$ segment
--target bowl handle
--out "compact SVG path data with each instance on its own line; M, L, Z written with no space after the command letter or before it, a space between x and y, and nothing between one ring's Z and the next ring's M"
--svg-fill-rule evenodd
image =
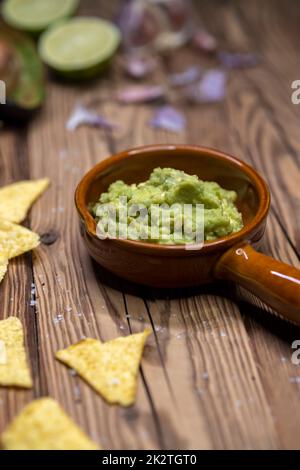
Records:
M300 270L257 252L250 245L246 243L242 245L233 247L222 256L215 267L215 274L217 278L229 280L236 282L261 299L279 314L294 323L300 325Z

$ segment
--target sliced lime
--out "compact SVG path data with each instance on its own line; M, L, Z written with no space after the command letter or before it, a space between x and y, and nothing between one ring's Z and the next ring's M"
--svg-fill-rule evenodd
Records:
M8 24L18 29L35 33L41 32L57 20L66 18L72 15L78 7L79 0L5 0L2 9L3 18Z
M118 29L111 23L101 19L86 17L79 17L73 19L58 23L46 31L41 37L39 43L39 48L40 54L45 63L56 71L64 75L68 75L74 78L91 75L106 65L115 53L120 43L120 34Z

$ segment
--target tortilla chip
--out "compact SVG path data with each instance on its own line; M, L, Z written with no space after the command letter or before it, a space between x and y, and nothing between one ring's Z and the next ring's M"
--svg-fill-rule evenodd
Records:
M151 331L146 329L143 333L132 335L127 337L123 337L104 343L94 339L86 339L78 343L56 353L56 358L70 367L76 370L79 375L111 404L119 404L123 406L129 406L133 404L136 398L137 382L137 377L141 359L145 343Z
M3 279L7 271L8 265L8 259L5 257L0 257L0 284Z
M21 223L26 218L28 210L30 209L32 205L38 198L46 190L49 185L49 179L46 178L34 181L22 181L0 188L0 218L15 223Z
M24 408L20 415L16 417L4 432L1 437L2 445L5 450L100 450L99 446L88 438L80 428L66 415L57 402L50 398L43 398L34 401Z
M7 357L6 346L4 342L5 341L0 340L0 365L6 365L7 363Z
M20 255L37 247L40 242L39 237L40 236L26 228L16 224L10 222L5 220L0 220L0 253L8 259L10 259Z
M25 388L32 388L32 381L30 371L27 362L24 344L24 337L22 324L18 318L14 317L9 317L8 319L0 321L0 329L1 355L2 361L0 361L0 386L11 386Z

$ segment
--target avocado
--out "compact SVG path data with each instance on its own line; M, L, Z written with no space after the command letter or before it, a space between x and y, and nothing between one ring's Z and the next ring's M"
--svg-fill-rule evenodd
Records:
M110 185L107 192L101 194L98 203L90 205L90 211L97 223L97 233L105 236L116 238L127 238L133 240L145 240L160 244L187 244L195 240L213 241L241 230L244 225L242 215L235 204L237 197L237 192L223 189L217 182L201 181L198 177L173 168L155 168L151 174L149 179L141 183L128 185L124 182L119 180Z
M34 112L44 103L45 96L44 69L36 50L35 44L25 35L5 26L1 22L0 27L0 80L5 83L6 93L6 104L0 104L0 120L6 121L9 120L15 122L31 117Z

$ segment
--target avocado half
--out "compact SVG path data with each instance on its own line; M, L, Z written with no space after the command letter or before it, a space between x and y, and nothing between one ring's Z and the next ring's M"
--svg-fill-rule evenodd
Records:
M29 118L33 115L36 110L40 108L44 101L45 97L45 90L44 69L41 61L37 53L35 45L32 40L22 33L16 31L0 23L0 80L5 83L6 93L6 104L0 104L0 120L15 122Z

